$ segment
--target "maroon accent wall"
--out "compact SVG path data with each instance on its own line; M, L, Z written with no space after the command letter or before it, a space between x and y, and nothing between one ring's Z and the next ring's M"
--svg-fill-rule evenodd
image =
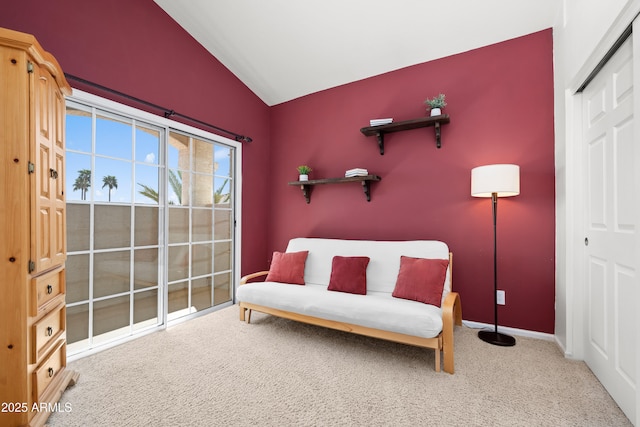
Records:
M231 131L252 137L254 142L243 146L243 253L241 270L243 274L262 269L264 256L267 251L265 235L267 216L262 213L269 200L264 176L268 174L269 134L269 108L235 76L210 54L151 0L118 0L102 1L70 0L50 1L23 0L4 3L0 15L0 26L34 35L42 46L56 57L64 72ZM110 99L161 115L145 106L98 91L69 79L72 86Z
M464 319L493 324L493 235L491 201L470 197L470 172L473 167L496 163L515 163L521 166L521 195L500 199L498 205L498 226L499 288L506 290L506 305L499 308L499 323L506 326L548 333L554 333L555 254L554 114L553 91L552 33L550 29L512 40L399 70L320 92L272 107L271 132L269 251L284 249L288 240L296 236L394 240L411 239L438 239L448 243L453 253L453 286L461 295ZM373 118L393 117L396 122L425 116L424 99L445 92L451 123L442 127L442 149L436 149L433 127L386 135L384 156L379 154L375 137L365 137L358 131ZM286 184L297 179L296 165L307 164L313 167L312 178L339 177L348 169L361 166L382 177L381 182L371 184L371 202L367 203L359 184L324 185L313 187L310 204L306 204L300 189ZM384 53L371 54L371 60Z
M555 241L552 30L548 30L327 90L269 108L151 0L96 2L81 0L40 1L25 0L3 4L0 26L35 35L42 46L53 54L66 72L253 138L254 142L243 146L243 205L242 274L266 268L273 250L283 250L290 237L309 236L368 239L438 239L447 242L454 254L454 289L461 293L464 319L493 323L493 259L491 201L470 197L470 170L476 166L493 163L515 163L521 165L521 195L499 200L498 219L499 288L506 290L506 306L500 308L500 325L550 333L554 333ZM440 92L446 93L451 123L442 127L442 149L435 148L433 127L387 135L384 156L379 155L375 138L363 136L359 131L372 118L392 117L397 121L425 116L423 100ZM307 206L299 189L286 183L297 178L296 165L309 163L314 169L311 177L338 177L351 167L364 167L383 178L371 188L371 202L366 202L358 183L316 187ZM148 108L102 93L98 94L143 109ZM95 92L72 81L74 87Z

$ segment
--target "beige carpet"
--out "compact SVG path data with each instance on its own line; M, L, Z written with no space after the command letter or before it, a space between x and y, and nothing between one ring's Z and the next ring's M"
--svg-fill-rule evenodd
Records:
M78 384L66 391L61 400L72 411L54 413L48 421L51 427L98 426L477 426L631 426L629 422L584 363L565 359L554 343L521 337L514 348L495 347L479 340L474 329L456 328L456 375L434 372L434 351L339 332L254 313L250 326L238 320L238 308L233 306L70 363L70 368L81 372Z

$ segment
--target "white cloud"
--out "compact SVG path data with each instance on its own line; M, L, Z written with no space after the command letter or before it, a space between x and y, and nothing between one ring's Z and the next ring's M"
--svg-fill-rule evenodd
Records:
M155 161L155 153L151 152L152 153L147 154L145 158L145 162L150 163L154 163Z
M229 160L230 158L230 150L216 150L214 156L216 161L226 160L224 159Z

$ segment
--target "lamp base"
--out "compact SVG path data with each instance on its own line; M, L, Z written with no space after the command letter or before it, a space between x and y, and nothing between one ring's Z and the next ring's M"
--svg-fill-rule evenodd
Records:
M503 346L514 346L516 342L515 338L511 336L491 330L482 330L478 332L478 337L482 340L486 342L494 345Z

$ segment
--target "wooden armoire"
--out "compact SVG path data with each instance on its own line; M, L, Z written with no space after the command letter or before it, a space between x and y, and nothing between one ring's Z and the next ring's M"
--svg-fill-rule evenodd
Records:
M32 35L0 28L0 185L2 200L0 204L0 365L0 426L43 425L52 412L74 409L58 403L63 391L77 380L78 374L66 368L65 262L66 256L65 157L65 108L64 95L71 95L71 90L57 61L43 49Z

